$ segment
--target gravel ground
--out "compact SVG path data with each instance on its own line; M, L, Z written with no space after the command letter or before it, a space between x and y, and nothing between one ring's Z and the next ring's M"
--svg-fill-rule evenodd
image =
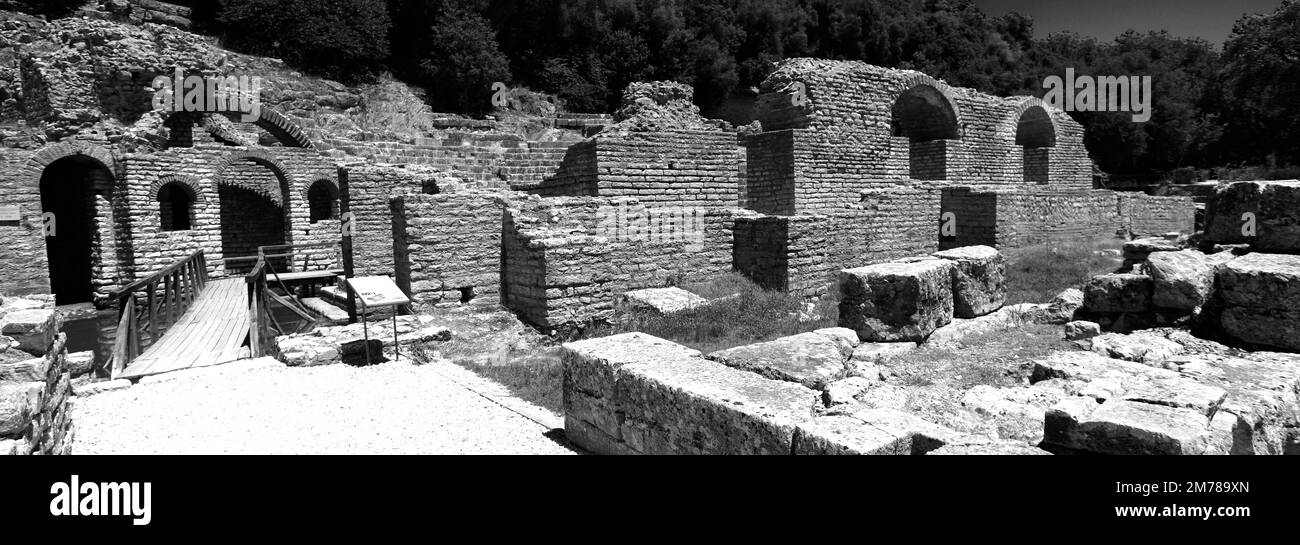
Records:
M308 368L289 368L274 360L265 358L147 378L129 388L77 398L73 415L76 429L73 454L573 454L556 427L560 419L555 414L510 397L502 388L447 361L438 361L416 366L403 361L364 367L337 365Z

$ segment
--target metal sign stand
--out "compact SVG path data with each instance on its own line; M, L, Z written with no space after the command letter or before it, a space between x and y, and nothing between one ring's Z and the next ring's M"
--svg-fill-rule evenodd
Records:
M410 304L410 300L388 276L371 276L345 279L350 300L353 296L360 304L364 341L366 345L367 365L372 364L369 351L368 320L369 311L373 308L392 307L393 311L392 322L395 360L400 359L400 348L397 315L400 306Z

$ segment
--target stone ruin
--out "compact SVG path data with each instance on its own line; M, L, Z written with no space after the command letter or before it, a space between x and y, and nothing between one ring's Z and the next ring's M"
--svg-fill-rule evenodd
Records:
M1189 197L1156 197L1094 189L1080 125L1033 97L996 97L948 85L919 72L881 68L857 61L784 60L759 88L754 125L738 128L699 116L688 86L665 82L633 83L615 116L559 113L539 121L547 130L523 135L507 122L432 115L432 125L412 133L361 122L384 108L368 91L298 74L277 61L231 53L185 30L185 13L148 0L97 3L79 17L50 21L6 12L0 30L0 234L0 292L6 295L54 294L58 304L112 305L112 291L202 249L216 276L243 274L248 266L228 259L255 255L261 246L288 245L318 248L285 265L293 270L340 266L346 210L357 275L390 274L421 308L498 303L546 333L610 320L624 293L739 271L764 287L812 297L831 295L843 271L860 271L861 279L925 269L925 284L907 288L923 292L945 275L959 275L981 259L957 248L980 245L1005 249L1049 240L1192 232L1195 206ZM265 80L260 114L251 120L239 111L172 112L153 109L149 83L179 68L196 75L257 74ZM959 324L991 309L981 292L997 287L959 284L949 311L894 331L864 320L850 326L861 338L919 339L949 315ZM883 264L943 250L956 253L898 266ZM845 302L852 308L891 304L879 299ZM57 219L57 235L47 237L48 211Z

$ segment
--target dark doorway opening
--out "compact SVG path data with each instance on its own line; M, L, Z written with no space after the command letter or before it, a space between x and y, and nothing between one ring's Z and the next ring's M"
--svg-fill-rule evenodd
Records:
M286 243L284 209L270 197L260 192L234 185L220 185L218 189L221 213L222 252L225 258L256 257L260 246L282 245ZM247 274L255 264L255 260L227 263L227 272L231 274ZM272 264L277 266L277 270L283 272L281 260L273 260Z
M40 183L42 213L53 214L43 218L51 288L59 305L91 302L93 298L93 219L96 212L93 192L94 182L98 176L109 177L107 169L90 158L68 157L54 162L43 171Z

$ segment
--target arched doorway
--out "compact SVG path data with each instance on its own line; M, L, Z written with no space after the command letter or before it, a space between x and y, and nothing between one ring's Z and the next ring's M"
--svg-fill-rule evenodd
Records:
M43 170L40 180L40 193L51 290L54 294L58 305L92 302L94 297L93 279L97 262L96 242L99 216L110 214L109 210L101 210L96 193L107 194L111 189L113 177L108 168L97 160L87 156L73 155L54 161Z
M1016 136L1016 144L1022 148L1024 181L1029 183L1046 184L1050 182L1050 172L1051 152L1056 143L1055 127L1048 111L1040 105L1035 105L1025 109L1017 123Z
M927 84L918 84L903 92L892 106L892 136L897 137L906 137L909 145L909 175L913 180L947 180L947 155L948 141L960 139L957 114L946 96L936 88Z
M225 259L257 257L259 247L285 244L289 242L288 182L276 166L253 157L244 157L234 161L225 167L217 184L220 207L222 252ZM226 273L231 274L244 274L250 270L256 261L246 260L226 263Z

